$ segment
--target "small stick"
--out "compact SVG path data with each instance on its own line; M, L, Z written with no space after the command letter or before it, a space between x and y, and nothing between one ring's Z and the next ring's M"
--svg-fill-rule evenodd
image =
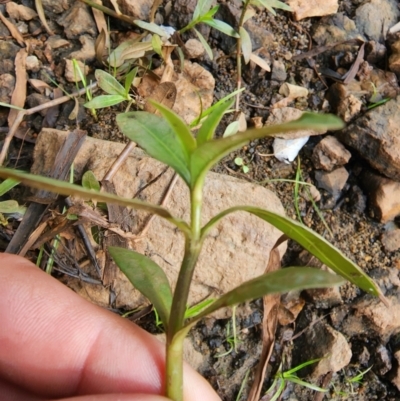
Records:
M23 119L26 115L30 115L50 107L64 103L69 100L73 97L79 96L86 93L86 89L92 89L96 87L98 83L92 83L92 84L75 92L68 96L64 96L50 101L41 105L39 105L30 109L24 110L19 111L11 127L9 127L9 131L6 136L4 142L0 155L0 165L1 167L4 163L11 141L15 134L19 126Z
M136 147L136 143L131 141L126 145L126 146L118 157L111 166L104 177L103 180L107 181L111 181L118 170L124 162L133 148Z

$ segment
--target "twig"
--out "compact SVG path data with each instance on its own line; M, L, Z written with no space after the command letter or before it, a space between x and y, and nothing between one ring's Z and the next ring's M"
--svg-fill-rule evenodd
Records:
M118 13L113 10L102 5L96 3L90 0L78 0L90 6L91 7L101 11L106 14L110 16L121 20L130 24L131 24L135 25L134 20L134 18L123 14Z
M35 113L42 110L64 103L69 100L73 97L79 96L86 93L86 90L95 88L97 85L97 83L92 83L85 88L79 89L81 90L75 92L68 96L64 96L59 98L37 106L30 109L24 110L19 111L11 127L9 127L9 131L5 138L3 146L0 155L0 166L3 166L12 139L24 117Z
M112 181L113 177L129 155L129 154L134 147L136 147L136 143L131 141L126 145L126 146L118 157L111 166L104 177L103 180L108 181Z

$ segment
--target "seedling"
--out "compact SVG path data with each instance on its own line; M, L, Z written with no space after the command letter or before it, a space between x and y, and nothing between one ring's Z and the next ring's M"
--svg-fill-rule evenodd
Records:
M317 386L311 383L305 381L299 378L296 373L303 368L307 366L317 362L322 359L315 359L303 363L289 370L282 372L282 364L281 364L278 372L275 376L274 380L271 386L266 393L267 394L275 390L273 397L269 401L277 401L284 390L287 384L287 382L291 382L295 384L309 388L315 391L322 392L327 392L328 390Z
M13 200L8 200L4 201L0 201L0 224L4 226L8 225L8 218L12 217L19 219L23 216L26 210L26 206L20 206L17 201ZM0 197L5 194L17 185L20 182L12 179L5 179L0 185Z
M232 307L232 316L231 320L232 321L227 324L226 333L226 341L229 345L229 349L225 352L217 355L216 357L219 358L228 355L234 351L237 352L237 347L238 345L241 341L237 339L236 323L236 317L235 313L236 311L236 307Z
M274 134L306 129L321 130L342 128L343 124L338 118L331 115L318 115L306 113L298 120L283 124L245 131L225 138L215 139L214 133L223 115L232 105L232 100L219 105L207 116L194 138L188 125L171 110L160 104L151 102L161 115L138 111L117 115L117 122L122 132L141 147L152 157L173 168L187 186L190 194L190 221L186 222L174 216L165 208L135 199L122 198L115 195L87 189L68 183L0 167L0 176L13 178L38 188L50 190L60 194L73 195L143 210L157 215L167 220L181 231L185 241L183 259L174 292L164 271L151 259L132 250L110 246L109 251L114 260L135 287L146 296L157 310L166 331L166 384L165 395L173 401L183 401L183 342L190 329L200 320L221 308L233 306L272 293L280 293L298 289L318 288L342 284L347 279L367 292L385 300L378 287L361 269L323 238L303 225L281 215L254 206L238 206L222 211L205 224L202 224L202 208L203 188L207 173L213 166L230 153L243 147L250 141ZM296 241L343 278L325 271L307 267L288 267L257 277L222 295L198 314L190 319L185 318L190 286L203 243L212 228L224 217L238 211L245 211L268 222Z
M102 70L96 70L95 75L99 86L108 95L100 95L86 103L84 106L88 108L95 109L103 108L115 105L125 101L129 101L125 111L129 110L131 105L135 102L134 98L130 94L131 85L137 74L138 68L136 67L126 74L124 86L122 86L114 76Z
M371 370L373 366L371 365L370 367L363 371L358 371L358 374L355 376L351 378L349 378L345 377L345 381L350 387L350 394L353 395L355 394L354 387L355 384L360 385L362 385L362 382L366 373Z
M234 161L234 162L237 166L241 167L242 170L245 174L249 172L249 167L245 164L244 163L243 159L240 157L236 157Z

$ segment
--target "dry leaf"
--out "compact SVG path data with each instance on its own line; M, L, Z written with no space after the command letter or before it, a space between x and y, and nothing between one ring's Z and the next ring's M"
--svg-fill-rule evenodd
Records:
M238 129L239 132L243 132L247 130L247 123L245 115L243 112L240 112L237 120L239 124Z
M109 48L109 35L107 23L103 12L97 9L93 8L92 9L92 10L95 21L97 28L100 33L100 36L104 31L105 38L104 43L105 47ZM102 0L92 0L96 3L100 5L103 5ZM96 38L96 44L97 42L98 38L97 40ZM97 52L96 50L96 54L97 56Z
M13 38L17 41L20 46L25 47L25 43L23 38L21 34L13 23L12 23L7 19L4 16L0 10L0 18L3 23L7 28L10 32Z
M157 86L154 92L152 93L150 98L155 101L162 104L168 108L172 109L175 102L177 91L175 84L172 82L164 82ZM144 110L148 112L158 114L157 110L151 103L147 102L144 107Z
M103 59L105 55L107 46L107 40L108 36L104 30L101 30L99 35L96 39L95 44L95 53L97 61L101 64L104 64Z
M42 0L35 0L35 4L36 10L39 16L39 18L41 22L45 28L48 34L52 36L54 35L54 33L50 28L48 25L46 20L42 2Z
M48 89L51 90L52 88L45 82L41 80L37 79L29 79L28 81L29 83L35 90L41 94L43 94L47 88Z
M271 70L269 63L265 60L253 53L251 53L250 56L250 61L251 61L260 67L264 70L268 72L272 71Z
M263 298L264 312L262 327L263 335L263 347L258 366L254 376L254 379L247 401L259 401L262 388L265 376L265 371L272 353L275 340L275 334L277 326L277 320L278 310L280 303L280 294L271 294L273 295L268 295ZM278 248L280 244L287 240L286 236L282 235L278 240L270 253L268 264L264 273L270 273L279 270L281 266L280 254Z
M11 104L18 107L23 108L25 103L26 98L27 84L26 61L27 53L26 49L21 49L17 54L15 60L15 65L16 79L15 88L12 95L11 100ZM11 128L15 120L19 111L14 109L11 109L8 116L8 126Z

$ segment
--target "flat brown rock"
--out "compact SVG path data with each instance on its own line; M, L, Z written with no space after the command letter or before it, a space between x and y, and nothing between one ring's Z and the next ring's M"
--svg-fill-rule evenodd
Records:
M205 242L194 276L191 288L190 304L196 303L209 296L216 297L250 279L263 274L268 260L270 251L281 234L280 231L260 219L245 212L238 212L225 217L213 228ZM203 224L222 210L237 205L251 205L261 207L280 214L284 214L284 210L277 196L265 188L227 176L214 173L208 173L204 190L203 215ZM165 169L164 165L147 156L140 149L135 149L116 175L113 180L118 196L132 197L140 191L138 198L158 205L171 179L172 173L171 169L162 174ZM146 235L138 241L132 242L133 249L150 257L164 269L172 285L175 285L183 253L184 237L169 222L157 217L152 223ZM74 163L75 178L79 179L84 171L91 170L100 181L112 163L125 146L121 144L87 138ZM65 132L44 128L39 136L35 149L35 161L32 171L36 173L47 171L58 148L66 136ZM117 297L116 306L133 309L148 302L131 284L119 270L113 288ZM189 220L189 193L184 183L180 179L173 190L166 207L173 215ZM133 233L139 235L149 214L133 211L134 222ZM144 186L161 174L160 178L141 191ZM97 296L103 301L106 289L103 289ZM97 295L93 292L91 300L96 302ZM84 297L86 291L81 291Z
M337 0L288 0L287 4L291 7L294 13L295 19L297 21L310 17L319 17L328 15L335 14L338 10L339 5Z

